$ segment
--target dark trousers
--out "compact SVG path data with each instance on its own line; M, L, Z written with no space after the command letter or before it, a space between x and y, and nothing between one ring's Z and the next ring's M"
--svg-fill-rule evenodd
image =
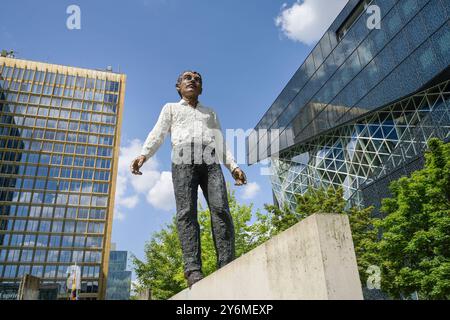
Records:
M184 267L185 272L197 270L201 270L202 265L201 258L200 229L197 217L198 186L200 186L210 209L213 240L215 246L217 261L217 267L220 268L230 262L235 258L235 238L233 221L230 212L225 181L220 165L216 163L212 164L176 164L172 163L172 178L176 200L177 216L177 227L183 255Z

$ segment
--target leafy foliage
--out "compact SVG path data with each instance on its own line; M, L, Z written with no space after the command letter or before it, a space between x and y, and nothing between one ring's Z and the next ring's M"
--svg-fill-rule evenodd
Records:
M152 299L166 299L181 291L187 287L183 272L183 265L182 254L176 226L176 218L174 217L171 223L160 231L153 234L150 241L145 244L145 261L141 261L136 257L132 255L132 260L137 277L140 286L151 288ZM230 209L234 224L236 244L236 256L238 257L247 252L256 246L258 242L250 222L252 218L252 206L242 205L238 204L234 193L228 193ZM201 233L202 269L205 276L213 272L217 269L216 264L216 254L212 237L210 215L209 209L204 209L199 206L198 217Z
M182 255L176 227L175 216L171 223L167 225L164 229L154 234L151 239L145 246L145 262L141 261L136 257L132 255L132 260L139 284L142 287L151 288L152 299L165 299L180 291L186 287L185 281L183 275Z
M384 199L381 211L387 215L384 219L376 219L374 223L377 229L382 235L380 241L374 241L367 244L367 248L371 253L374 264L381 266L382 274L381 284L383 289L396 298L406 297L417 291L420 299L450 299L450 145L443 143L437 139L431 139L429 143L429 150L425 156L426 160L425 169L414 172L410 177L404 177L392 183L390 187L393 197L389 199Z
M257 224L264 224L268 230L266 239L271 237L287 229L303 219L313 214L318 213L348 214L353 237L354 246L358 263L360 276L362 283L365 283L367 278L366 271L370 263L371 254L366 251L367 243L376 240L376 233L372 225L372 221L371 214L373 209L372 207L361 209L354 207L345 208L347 203L343 196L343 188L334 189L330 187L329 188L316 190L310 189L303 195L297 195L296 198L297 205L295 211L291 211L286 205L281 209L273 205L266 205L265 208L268 212L268 215L259 220Z
M240 256L310 215L316 213L329 213L348 214L360 276L363 286L367 281L367 268L373 265L381 267L381 288L395 298L405 298L417 291L420 299L450 299L450 145L433 138L429 143L425 168L392 183L390 187L393 197L383 200L381 211L385 214L385 218L372 218L372 207L367 208L349 207L343 197L343 189L335 190L331 188L315 190L311 189L305 194L296 196L297 207L293 212L286 206L279 208L273 205L264 205L268 214L261 214L258 210L253 217L252 206L238 205L234 193L229 194L230 209L235 224L236 254ZM155 233L145 247L145 263L134 257L132 257L140 286L152 288L152 298L165 299L185 288L181 250L177 233L175 219L160 232ZM211 232L209 210L200 208L199 213L199 221L201 228L203 270L206 276L216 270L216 257Z

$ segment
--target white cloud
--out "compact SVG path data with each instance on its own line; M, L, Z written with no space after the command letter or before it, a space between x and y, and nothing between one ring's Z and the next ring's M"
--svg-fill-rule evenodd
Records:
M132 140L128 141L127 145L121 146L120 150L120 154L118 168L119 166L119 173L126 174L130 173L130 165L132 160L140 154L143 142L137 138ZM148 170L154 170L158 168L158 163L153 156L145 164L143 169Z
M155 157L150 158L141 169L143 175L135 176L130 173L130 165L133 159L139 155L142 147L142 141L138 139L133 139L122 144L119 157L115 199L115 219L120 221L125 219L127 211L124 209L131 209L136 207L139 203L141 195L148 197L151 191L150 203L156 208L166 210L170 210L173 208L167 203L174 203L174 201L168 201L169 188L167 174L158 170L159 164Z
M133 176L131 180L131 184L135 191L139 193L145 194L151 189L154 187L160 177L161 173L159 171L148 169L142 166L141 171L144 175L137 176Z
M150 204L156 208L168 211L175 209L175 200L171 172L163 171L160 176L156 183L148 192L147 196L147 200Z
M119 206L122 206L127 208L130 209L134 208L138 203L139 202L139 198L138 195L132 195L134 196L126 197L122 197L118 203Z
M242 198L245 199L253 199L261 189L258 183L254 182L250 182L244 186Z
M308 45L312 45L321 38L338 14L344 7L349 0L306 0L302 1L298 0L289 8L286 3L282 5L280 14L275 18L275 23L288 38L292 40L304 43Z
M114 215L114 220L123 221L125 219L125 215L120 211L115 208Z
M127 177L119 173L117 177L116 184L116 190L115 192L116 202L120 202L120 199L124 196L126 189L126 187Z

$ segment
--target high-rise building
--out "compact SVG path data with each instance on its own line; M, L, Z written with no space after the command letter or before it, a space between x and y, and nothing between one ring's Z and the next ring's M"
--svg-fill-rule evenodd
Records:
M28 274L41 278L43 286L57 284L59 288L58 298L69 297L66 284L68 267L75 264L81 268L81 287L78 294L81 299L101 299L105 297L114 204L115 183L118 162L119 142L126 76L122 74L71 67L5 57L0 57L0 287L17 288L23 275Z
M130 300L131 282L131 278L132 272L126 270L127 266L127 251L122 251L116 250L114 245L113 245L110 252L109 267L108 277L107 281L106 300Z
M391 180L410 173L423 165L423 155L428 140L433 136L445 140L450 136L450 0L350 0L265 114L249 137L247 154L249 163L255 163L270 157L272 172L271 178L275 202L295 207L295 194L303 194L310 188L314 189L324 187L343 188L345 198L358 205L380 205L381 198L389 196L388 185Z

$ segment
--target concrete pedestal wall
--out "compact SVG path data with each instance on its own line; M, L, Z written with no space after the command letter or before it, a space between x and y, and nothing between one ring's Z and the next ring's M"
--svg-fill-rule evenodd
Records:
M194 300L198 299L213 300L229 299L227 300L275 299L363 299L350 228L347 215L327 214L315 214L305 219L246 254L193 285L192 289L186 289L172 297L173 300Z

